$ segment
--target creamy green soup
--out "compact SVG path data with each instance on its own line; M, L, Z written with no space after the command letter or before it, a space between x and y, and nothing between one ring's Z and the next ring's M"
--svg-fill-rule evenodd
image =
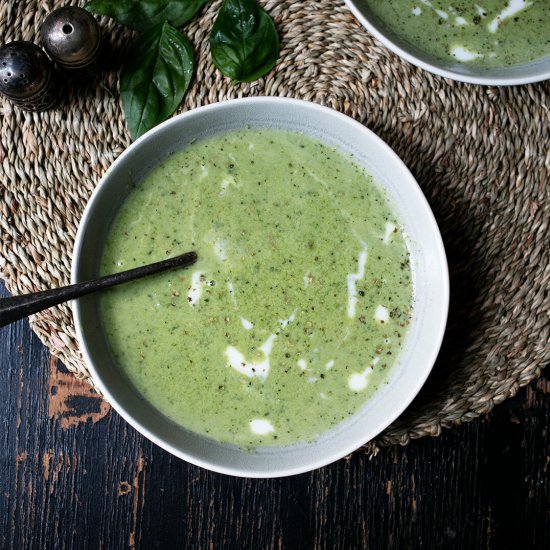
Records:
M195 249L200 259L192 268L167 273L113 289L102 296L102 318L114 358L132 384L165 415L186 428L212 438L248 448L269 444L288 444L316 437L355 413L384 381L398 354L411 314L413 291L408 252L398 219L372 178L349 157L317 141L297 133L245 130L198 141L165 161L132 190L110 230L104 252L102 272L112 273Z
M390 29L400 37L435 57L483 66L506 66L528 62L550 54L550 0L366 0L370 10Z

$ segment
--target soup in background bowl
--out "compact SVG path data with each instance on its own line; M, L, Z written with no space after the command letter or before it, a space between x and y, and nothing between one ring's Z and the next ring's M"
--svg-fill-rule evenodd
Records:
M75 243L72 278L75 282L195 248L200 261L189 270L176 271L74 302L75 322L83 354L96 384L119 413L140 432L170 452L190 462L219 472L250 477L286 476L320 467L350 453L378 434L400 414L418 392L434 363L444 331L448 304L448 276L443 246L433 215L411 174L387 145L359 123L332 110L308 102L279 98L251 98L224 102L190 111L157 127L128 148L105 174L86 208Z
M547 30L550 25L550 3L545 0L489 0L482 2L471 0L450 1L446 0L345 0L347 5L363 26L391 50L404 59L433 73L459 81L489 85L514 85L540 81L550 78L550 41Z

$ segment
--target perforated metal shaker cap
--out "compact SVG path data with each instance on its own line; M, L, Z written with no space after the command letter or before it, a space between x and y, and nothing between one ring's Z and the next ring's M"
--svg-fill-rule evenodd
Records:
M42 50L33 43L25 41L14 41L0 47L0 92L17 105L27 110L40 111L49 108L55 101L53 86L53 68L50 61Z
M101 44L101 32L98 24L94 17L86 10L77 6L65 6L51 12L45 20L41 28L41 35L42 45L52 60L65 69L80 69L88 66L94 62L98 56Z

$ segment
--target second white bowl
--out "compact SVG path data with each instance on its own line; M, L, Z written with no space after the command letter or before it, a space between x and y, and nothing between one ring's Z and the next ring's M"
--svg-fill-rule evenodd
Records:
M438 58L426 53L421 49L404 40L389 28L373 14L366 0L345 0L348 7L363 26L389 49L402 58L411 63L428 71L441 76L462 82L486 85L516 85L542 81L550 78L550 55L541 58L527 63L512 66L487 68Z

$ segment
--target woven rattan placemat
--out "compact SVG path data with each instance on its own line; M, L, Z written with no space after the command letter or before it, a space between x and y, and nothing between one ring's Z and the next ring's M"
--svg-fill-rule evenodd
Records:
M451 82L416 68L392 55L362 28L342 3L326 0L270 0L262 2L274 18L280 34L282 52L274 71L254 84L235 86L214 69L209 58L207 35L221 1L209 2L198 19L184 29L198 50L196 79L180 111L230 98L254 95L275 95L302 98L329 106L362 122L390 144L413 172L429 201L440 226L448 256L451 278L450 320L441 353L427 385L405 414L379 438L378 444L406 443L410 438L438 434L441 427L468 420L485 413L539 375L542 367L550 361L549 283L550 279L550 83L508 88L480 87ZM105 170L129 143L117 92L117 71L132 34L107 20L101 20L108 55L92 81L62 78L59 85L60 106L42 114L29 114L15 108L7 101L1 100L0 273L12 293L21 293L68 284L74 236L86 201ZM79 377L89 377L79 353L69 305L49 310L31 319L31 327L54 354ZM39 28L46 15L64 2L26 0L0 3L0 34L4 43L18 38L39 42Z

